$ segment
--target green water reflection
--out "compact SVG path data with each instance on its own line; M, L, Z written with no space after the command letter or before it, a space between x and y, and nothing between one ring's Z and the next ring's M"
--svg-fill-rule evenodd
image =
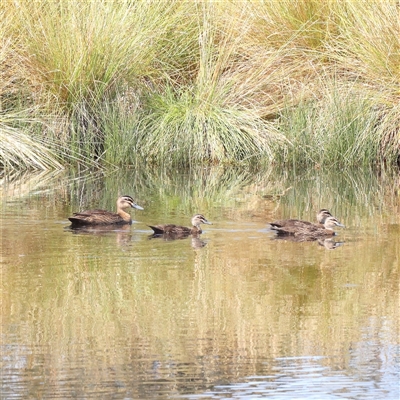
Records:
M2 388L4 398L176 398L194 398L201 393L203 398L249 397L255 381L267 383L257 389L260 396L273 397L284 376L293 378L293 386L286 380L280 398L307 397L311 379L317 375L326 379L321 392L331 399L339 388L355 398L398 398L399 315L400 203L398 177L356 173L344 175L323 171L296 175L229 169L201 169L185 172L138 169L82 176L72 172L20 176L3 181L1 196L2 272L1 278L2 304L1 310ZM266 222L277 218L296 217L312 220L320 207L329 208L347 227L334 239L343 244L334 250L317 242L297 243L275 239ZM114 209L118 194L131 194L145 211L130 211L135 221L132 226L108 230L70 231L67 217L75 211L90 208ZM190 238L173 241L150 239L149 224L169 222L188 225L192 214L202 212L214 225L205 227L199 242ZM240 382L253 382L247 390ZM375 383L362 386L359 381Z

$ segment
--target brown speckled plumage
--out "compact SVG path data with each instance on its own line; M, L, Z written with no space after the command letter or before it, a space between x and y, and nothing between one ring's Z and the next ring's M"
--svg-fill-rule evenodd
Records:
M117 199L117 212L115 213L109 211L98 209L84 211L82 212L74 213L73 216L68 218L72 223L71 227L76 227L90 225L112 225L131 224L132 222L131 215L124 211L124 210L132 207L143 211L143 208L136 204L131 196L124 195Z
M202 232L200 224L213 224L208 221L204 216L200 214L195 214L192 219L192 228L171 224L167 224L161 225L149 226L154 232L154 234L159 234L182 235L180 236L186 235L190 235L201 234Z
M300 229L306 229L311 226L316 225L310 222L297 219L288 219L286 220L282 220L274 221L273 224L280 227L285 229L288 233L293 232L293 233ZM326 209L321 209L317 214L317 220L319 224L323 225L325 221L328 217L332 217L332 214Z
M292 235L299 238L304 238L309 240L316 239L323 237L327 237L336 235L333 228L337 226L344 227L335 217L329 217L325 219L323 226L319 224L313 224L306 221L299 221L303 223L299 224L294 223L291 221L297 221L299 220L294 220L276 221L271 223L271 229L275 231L279 235Z

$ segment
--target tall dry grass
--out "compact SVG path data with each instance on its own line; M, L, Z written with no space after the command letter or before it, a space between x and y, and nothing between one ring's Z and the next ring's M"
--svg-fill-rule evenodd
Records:
M28 138L38 139L65 164L105 164L129 165L141 162L183 166L201 163L278 163L282 165L324 165L345 167L361 163L365 165L396 165L400 152L400 116L399 83L400 79L399 6L395 1L306 0L201 2L162 1L142 2L70 2L65 0L29 2L6 0L0 4L1 59L0 114L5 116L27 111L35 124L12 124L11 128ZM9 139L0 164L8 165L7 158L17 149ZM29 167L28 158L20 167Z

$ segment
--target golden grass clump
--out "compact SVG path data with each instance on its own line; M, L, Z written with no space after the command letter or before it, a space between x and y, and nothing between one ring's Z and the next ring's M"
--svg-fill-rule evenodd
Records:
M94 96L97 100L113 89L123 80L133 84L135 79L152 74L155 58L161 42L160 38L168 27L164 21L164 15L173 13L176 2L116 2L101 1L78 2L43 0L39 2L23 2L13 6L9 3L8 12L13 14L18 23L12 31L18 37L21 54L26 56L25 63L29 66L31 74L41 83L43 92L51 97L52 102L56 99L56 107L65 106L72 107L84 99L89 100Z
M41 170L52 169L62 169L63 165L61 164L58 156L55 152L51 150L51 146L48 146L36 138L31 136L12 126L14 121L6 121L0 117L0 159L2 168L8 171L19 169L37 169Z

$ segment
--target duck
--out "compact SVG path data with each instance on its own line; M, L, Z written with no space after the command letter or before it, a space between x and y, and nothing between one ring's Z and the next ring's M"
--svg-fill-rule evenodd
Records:
M116 203L117 209L117 213L99 209L89 210L72 214L74 216L67 218L72 222L71 227L93 226L106 225L115 225L132 224L132 219L130 214L123 210L130 208L135 208L139 210L145 210L137 204L131 196L127 195L119 196Z
M200 226L201 224L205 224L212 225L212 223L205 218L202 214L197 214L192 217L191 221L192 225L191 229L188 227L171 224L158 225L152 226L153 225L148 225L153 231L155 235L159 235L184 236L201 234L202 230Z
M294 232L301 228L306 228L316 224L310 222L297 219L288 219L286 220L282 220L274 221L271 225L279 226L280 228L284 228L288 233L293 231ZM319 225L323 226L323 225L327 218L333 217L329 210L325 209L320 209L316 217Z
M328 217L334 217L328 209L320 209L318 213L317 214L317 220L319 224L323 225L325 221Z
M271 229L275 231L278 235L292 235L298 238L302 238L305 240L317 240L317 238L334 236L336 234L333 229L337 226L342 227L346 227L338 221L335 217L331 216L326 218L323 225L310 223L306 221L300 221L304 224L288 224L282 223L283 221L278 221L270 223Z

